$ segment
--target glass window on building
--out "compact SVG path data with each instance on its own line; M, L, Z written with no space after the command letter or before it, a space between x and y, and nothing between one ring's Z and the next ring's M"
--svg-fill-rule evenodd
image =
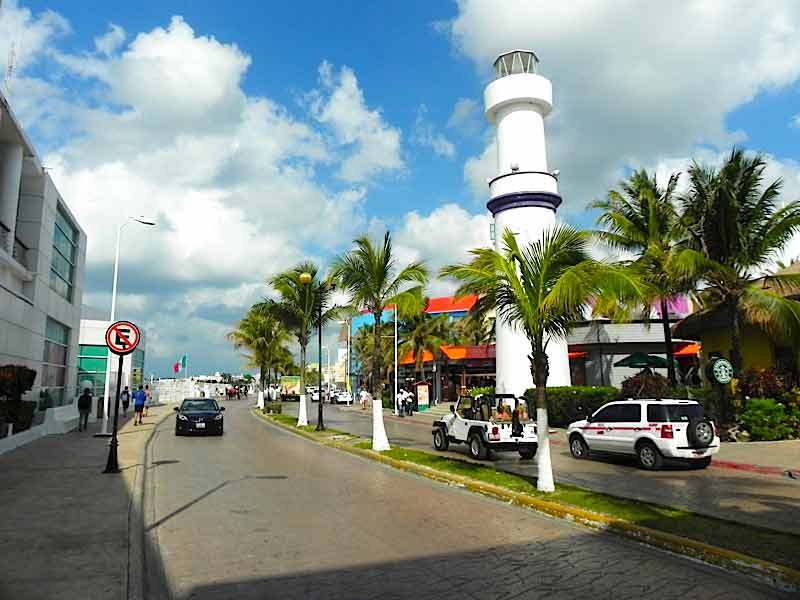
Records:
M50 287L68 301L72 302L72 296L79 237L77 228L67 218L60 206L57 206L50 276Z
M104 390L108 349L105 345L80 345L79 350L78 363L77 394L82 393L87 386L94 397L103 397Z
M60 406L71 401L71 397L65 394L65 389L70 328L53 319L48 317L46 323L45 338L41 379L41 388L39 404L39 410L44 410L49 407Z
M145 354L143 350L137 349L132 353L131 374L130 379L131 389L138 388L139 385L143 385L143 371Z

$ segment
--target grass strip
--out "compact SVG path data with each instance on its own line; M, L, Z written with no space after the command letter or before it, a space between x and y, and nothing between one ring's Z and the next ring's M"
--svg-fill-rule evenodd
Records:
M515 492L621 519L640 526L709 544L800 570L800 536L701 515L690 511L609 495L559 483L554 493L544 493L536 490L536 479L497 470L491 467L417 450L396 447L379 454L398 460L415 464L497 486ZM371 449L371 442L360 442L354 445L361 449Z
M309 425L301 427L296 427L297 418L280 413L263 413L259 410L254 410L255 413L265 419L272 420L291 427L300 431L317 435L324 437L328 437L334 435L344 435L352 437L357 437L352 434L332 428L326 427L323 431L318 432L315 425Z

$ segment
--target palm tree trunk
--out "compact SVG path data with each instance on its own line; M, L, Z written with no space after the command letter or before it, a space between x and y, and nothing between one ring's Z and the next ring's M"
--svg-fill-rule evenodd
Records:
M549 427L546 397L546 385L549 374L548 357L542 345L532 344L532 347L537 349L532 352L531 368L537 394L536 407L538 448L536 456L538 472L537 483L537 490L545 492L555 492L552 469L549 440Z
M661 315L661 319L664 332L665 347L666 353L668 378L671 386L677 385L674 354L668 312L668 303L665 298L661 298L660 303Z
M299 391L300 395L300 402L297 426L299 427L308 425L307 410L306 404L305 381L306 357L306 345L301 343L300 354L300 387Z
M262 360L262 362L260 366L260 383L262 390L264 389L265 377L265 364Z
M734 373L736 377L741 377L742 364L741 347L741 327L740 316L738 308L738 299L734 299L731 303L731 318L730 322L731 328L731 363L734 369ZM728 421L731 417L729 394L722 393L723 403L722 409L724 421ZM738 388L737 395L741 394Z
M382 400L381 395L381 387L380 383L381 371L381 358L380 354L381 346L381 337L380 330L382 313L372 313L375 320L374 329L374 340L372 374L372 389L373 399Z

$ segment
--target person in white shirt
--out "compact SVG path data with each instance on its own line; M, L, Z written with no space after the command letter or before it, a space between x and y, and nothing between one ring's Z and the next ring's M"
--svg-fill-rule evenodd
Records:
M369 402L369 398L370 396L369 392L365 389L361 389L359 393L360 402L362 407L362 411L366 409Z

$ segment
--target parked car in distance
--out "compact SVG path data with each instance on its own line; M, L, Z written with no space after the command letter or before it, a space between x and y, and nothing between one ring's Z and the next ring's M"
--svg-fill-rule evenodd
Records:
M351 393L347 391L338 391L333 395L331 397L331 402L338 404L345 404L349 405L352 404L353 400Z
M649 470L660 469L665 458L686 460L692 467L705 468L710 464L713 455L719 451L720 441L713 422L705 416L702 406L695 401L675 399L638 399L608 403L586 419L572 423L566 432L572 456L580 460L595 452L631 455L636 456L639 466Z
M497 395L460 396L456 405L451 405L451 413L440 420L433 422L432 434L435 448L441 451L447 450L450 443L466 443L471 458L482 460L487 458L490 451L518 451L522 459L530 460L534 457L538 448L538 441L535 424L531 419L526 398L517 398L510 394L495 394Z
M226 407L220 407L214 399L208 398L186 398L179 407L175 407L176 415L175 436L190 434L223 435L224 424L223 413Z

